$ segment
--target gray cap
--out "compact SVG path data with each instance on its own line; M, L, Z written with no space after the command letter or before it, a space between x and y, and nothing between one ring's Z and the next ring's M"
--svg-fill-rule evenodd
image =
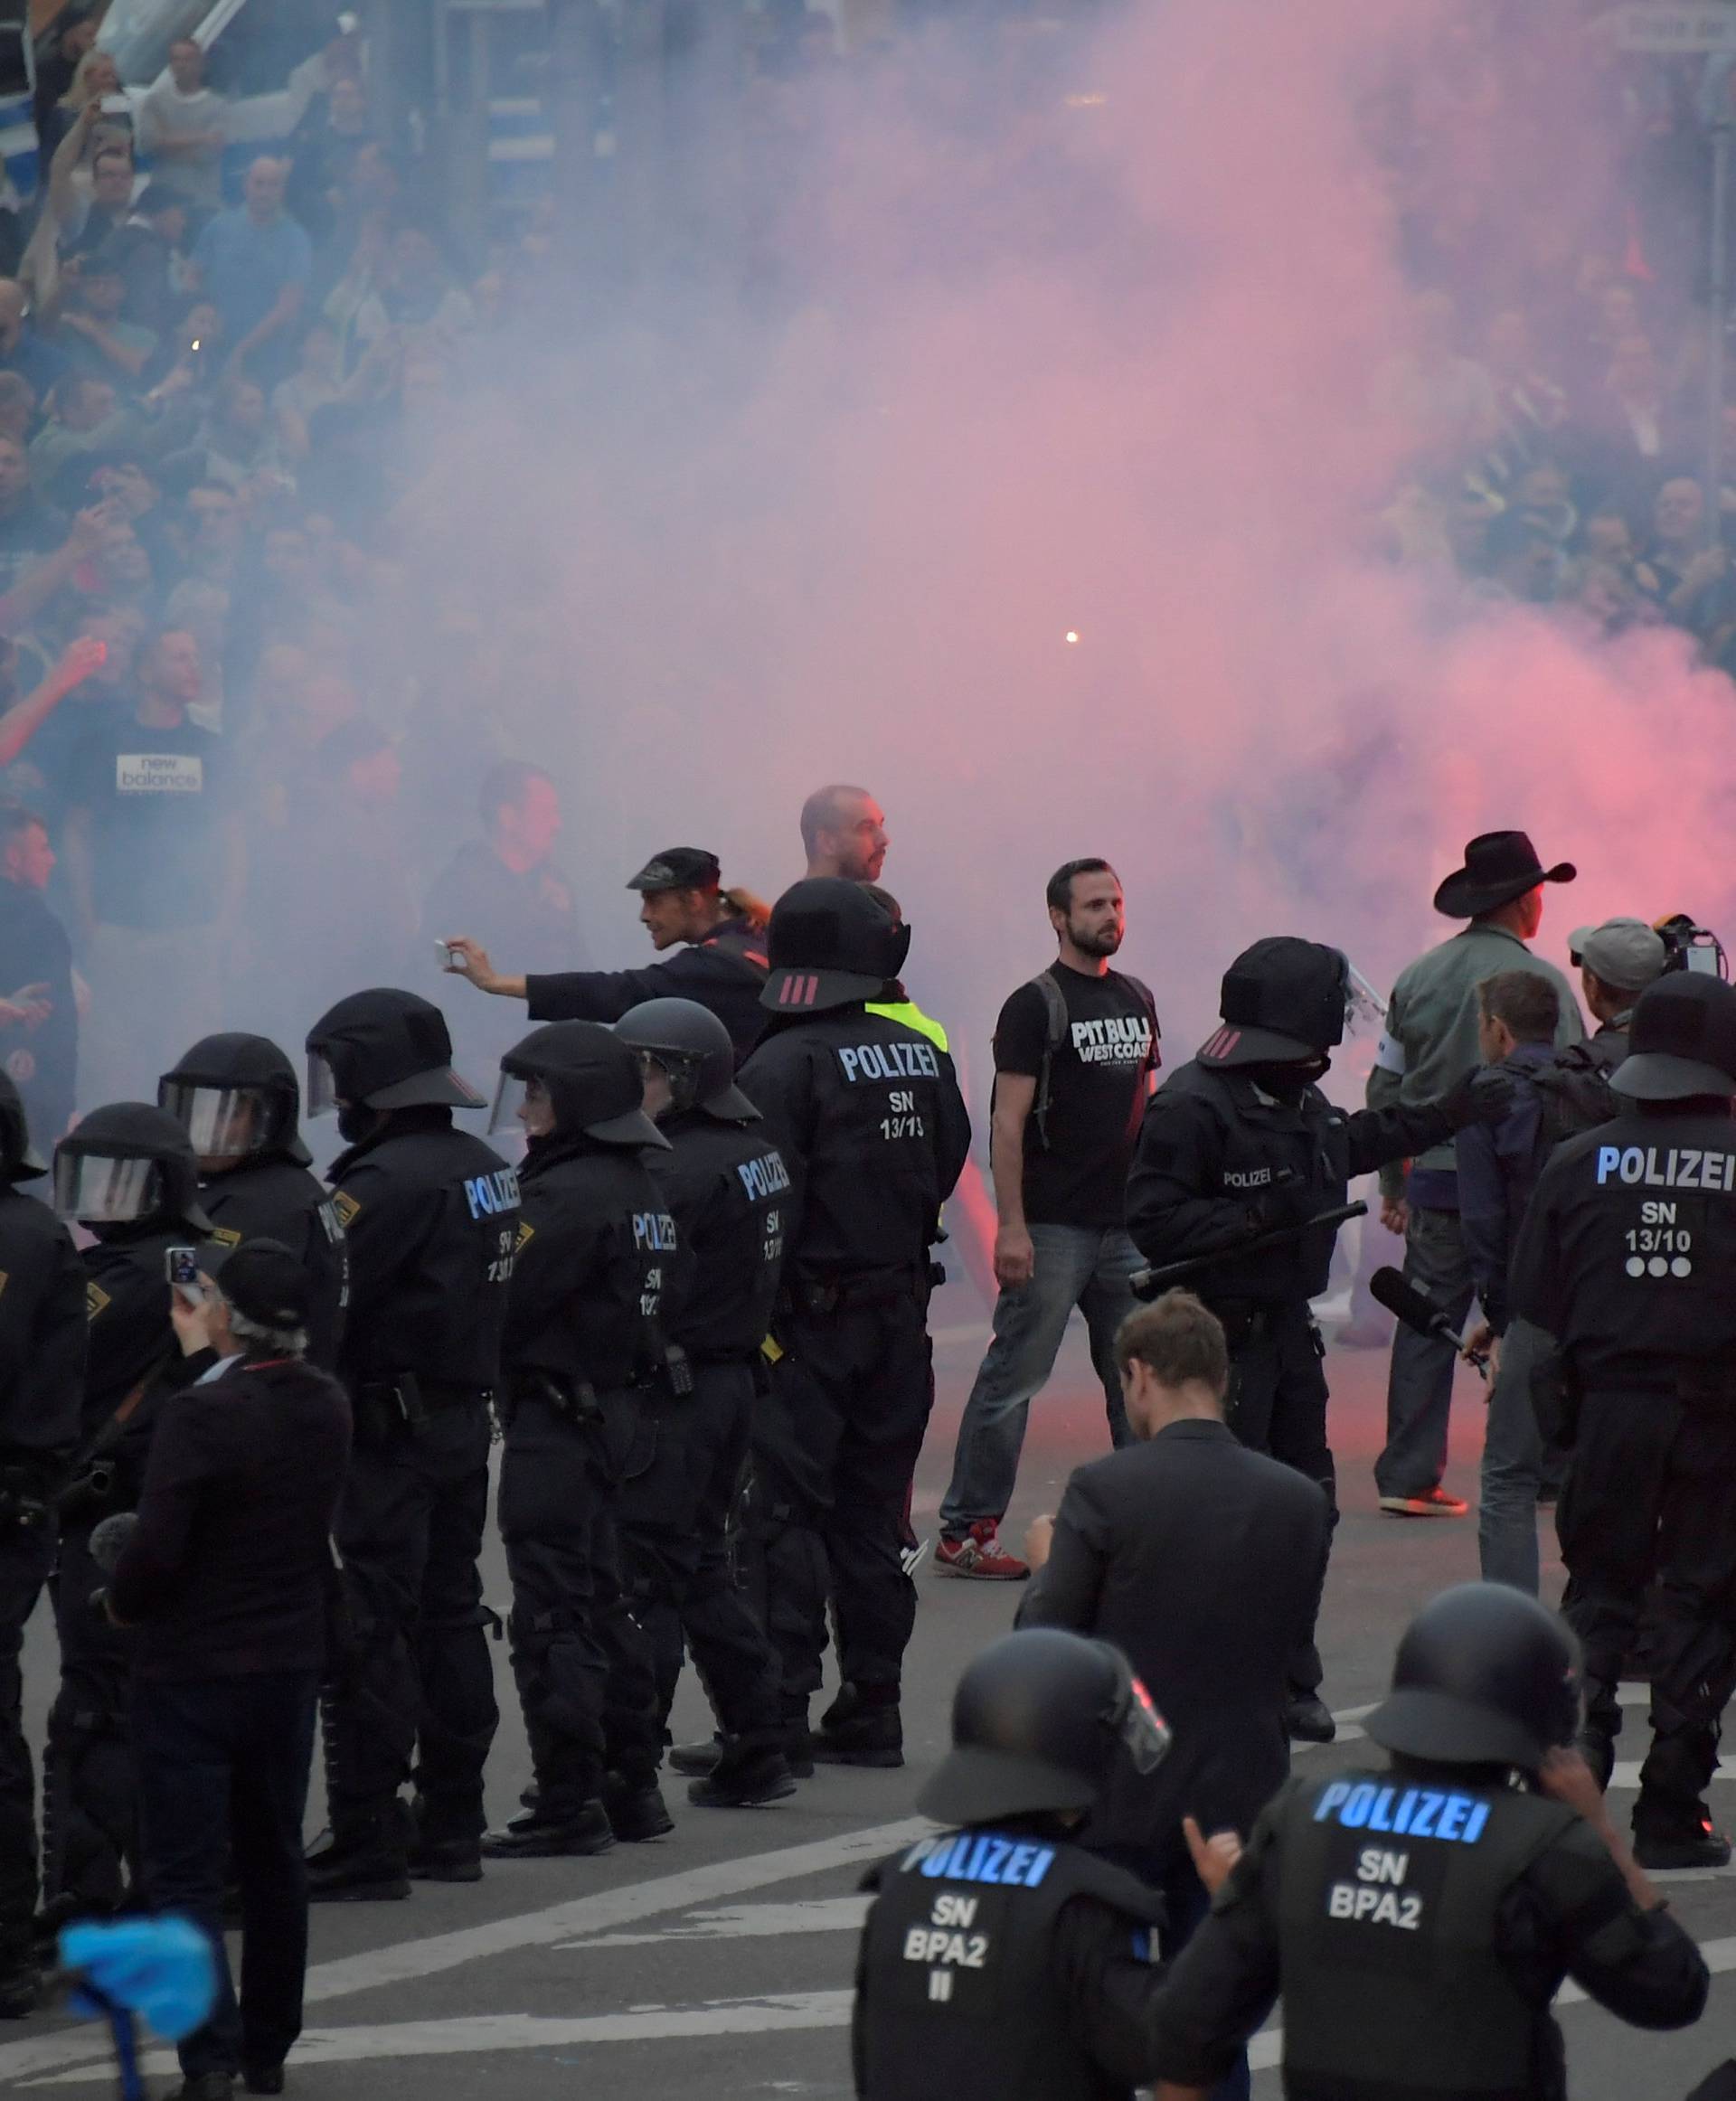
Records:
M1569 944L1571 959L1613 989L1639 994L1663 975L1669 956L1665 942L1653 928L1635 918L1613 918L1595 926L1580 928L1573 932Z

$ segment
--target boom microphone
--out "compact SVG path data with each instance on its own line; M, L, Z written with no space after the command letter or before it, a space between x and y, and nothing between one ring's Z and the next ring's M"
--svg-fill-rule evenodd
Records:
M112 1573L138 1522L136 1512L115 1512L105 1518L93 1528L88 1541L91 1559L106 1573Z
M1389 1266L1377 1269L1369 1280L1369 1291L1373 1299L1414 1332L1448 1342L1457 1353L1464 1354L1486 1379L1486 1359L1479 1352L1465 1352L1462 1339L1448 1315L1428 1296L1407 1281L1398 1268Z

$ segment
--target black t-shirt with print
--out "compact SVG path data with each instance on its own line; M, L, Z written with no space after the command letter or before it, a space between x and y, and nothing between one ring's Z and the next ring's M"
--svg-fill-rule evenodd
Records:
M1125 1186L1148 1093L1148 1077L1161 1060L1150 1003L1127 978L1112 970L1101 977L1087 976L1057 961L1048 973L1061 989L1069 1021L1066 1037L1055 1047L1051 1062L1045 1146L1033 1114L1024 1131L1024 1198L1027 1223L1063 1224L1106 1230L1124 1224ZM994 1042L995 1071L1038 1077L1050 1035L1049 1006L1039 988L1027 982L1004 1003L996 1025Z
M115 709L93 724L74 761L69 802L90 810L95 919L100 923L149 930L211 924L223 909L221 828L224 813L223 743L220 737L187 720L172 729L145 728L129 711Z

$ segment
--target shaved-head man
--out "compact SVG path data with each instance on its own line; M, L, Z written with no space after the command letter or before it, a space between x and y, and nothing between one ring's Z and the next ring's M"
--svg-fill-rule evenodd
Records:
M865 788L835 783L816 790L805 800L800 817L801 836L807 859L807 875L810 877L841 877L850 881L870 883L879 881L889 842L884 813Z

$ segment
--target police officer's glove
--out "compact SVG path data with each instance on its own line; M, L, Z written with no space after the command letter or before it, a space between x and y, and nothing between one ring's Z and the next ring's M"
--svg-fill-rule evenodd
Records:
M1496 1067L1478 1067L1464 1077L1443 1099L1441 1107L1455 1132L1475 1124L1495 1126L1505 1121L1514 1107L1517 1089L1511 1075Z

